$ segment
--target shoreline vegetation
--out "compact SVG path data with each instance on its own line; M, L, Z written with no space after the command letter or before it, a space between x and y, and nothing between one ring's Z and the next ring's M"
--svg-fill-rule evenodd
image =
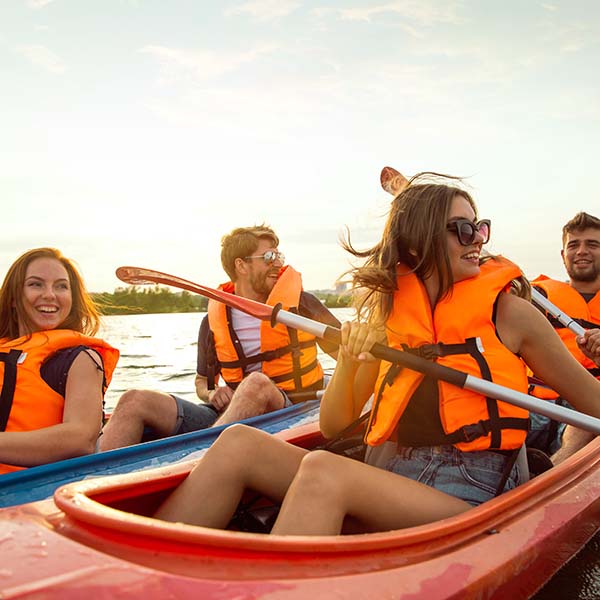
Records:
M120 315L143 314L172 313L206 312L208 300L201 296L185 291L173 292L166 287L157 286L152 287L144 286L137 286L119 287L112 293L107 292L90 294L103 315ZM351 298L349 294L345 293L339 294L333 291L312 291L328 308L343 308L349 305Z

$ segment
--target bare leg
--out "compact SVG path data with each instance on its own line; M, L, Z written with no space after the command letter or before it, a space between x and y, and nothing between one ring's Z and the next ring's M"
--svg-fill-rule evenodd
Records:
M173 397L168 394L156 391L131 389L124 393L120 398L111 417L103 430L98 443L99 450L104 451L131 445L141 441L145 425L151 427L161 436L168 436L172 434L177 422L177 405Z
M253 489L278 502L283 499L303 457L307 451L287 443L259 430L242 425L233 425L223 432L188 476L157 510L154 517L168 521L177 521L209 527L224 528L232 517L245 490Z
M561 448L550 457L554 465L560 464L562 462L577 451L582 448L595 437L594 434L567 424L563 434Z
M344 519L347 515L358 519L367 531L381 531L413 526L431 522L461 513L471 508L470 504L425 485L393 473L323 451L314 451L304 457L286 496L272 533L284 535L335 535L340 533Z
M236 389L227 408L212 426L217 426L234 422L254 416L264 414L281 408L285 405L282 393L268 377L261 373L253 372L244 379Z

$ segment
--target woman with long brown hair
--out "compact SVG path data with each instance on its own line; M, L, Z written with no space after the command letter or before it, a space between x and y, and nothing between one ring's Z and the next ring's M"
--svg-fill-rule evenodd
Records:
M53 248L38 248L24 253L9 268L0 292L0 464L0 473L94 452L102 421L103 396L118 359L118 351L96 336L100 324L99 313L86 290L79 272L72 261Z
M359 320L344 324L336 369L321 402L320 428L329 439L355 421L371 396L375 397L365 440L371 448L392 441L395 451L383 469L323 451L308 452L246 426L233 426L223 433L190 474L155 513L158 518L213 527L226 527L245 489L255 490L283 504L271 533L309 535L339 534L350 517L360 531L380 531L419 525L461 513L519 484L525 476L514 456L523 444L528 427L528 411L376 359L369 351L375 342L382 342L519 391L527 391L526 364L581 411L600 417L600 384L572 358L542 314L527 299L527 286L517 265L501 257L484 256L482 250L490 235L490 221L478 219L475 203L456 179L429 173L414 177L393 201L382 239L370 250L359 252L347 241L344 247L365 263L353 271Z

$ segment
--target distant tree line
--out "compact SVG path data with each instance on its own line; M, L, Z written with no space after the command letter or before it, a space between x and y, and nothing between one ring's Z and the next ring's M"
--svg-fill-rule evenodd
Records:
M329 308L345 308L349 306L352 299L351 295L347 293L340 294L332 293L319 292L315 292L315 295Z
M91 294L94 300L101 310L102 314L109 315L160 313L203 312L207 310L208 300L201 296L184 291L178 292L172 292L167 287L154 286L156 287L133 286L118 288L112 293L101 293Z
M174 292L167 288L157 285L153 287L143 286L131 286L118 288L112 293L93 293L92 297L104 315L142 314L150 313L170 313L203 312L207 310L208 300L200 295L192 294L186 291ZM351 297L347 294L341 294L317 292L314 294L329 308L341 308L349 306Z

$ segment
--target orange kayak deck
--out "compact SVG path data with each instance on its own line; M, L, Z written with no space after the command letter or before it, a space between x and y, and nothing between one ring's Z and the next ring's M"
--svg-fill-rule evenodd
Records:
M600 437L563 463L523 485L461 515L420 527L370 534L336 536L278 536L218 530L160 521L144 516L192 469L193 461L154 470L72 483L57 490L54 499L0 510L0 598L131 598L174 598L191 596L209 599L236 598L396 598L411 599L526 598L534 593L600 529ZM317 433L314 423L279 435L309 448Z

